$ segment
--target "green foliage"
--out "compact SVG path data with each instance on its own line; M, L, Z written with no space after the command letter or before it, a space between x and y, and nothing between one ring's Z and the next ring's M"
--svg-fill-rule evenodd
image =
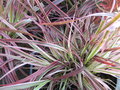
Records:
M120 25L119 27L120 19L120 13L116 9L116 13L112 8L109 12L104 12L104 10L99 6L100 2L96 2L96 0L78 0L76 3L76 0L53 0L55 1L49 0L1 0L0 3L0 63L1 75L0 79L2 82L0 90L5 90L8 88L11 90L21 89L28 90L26 89L33 90L45 89L52 90L66 90L70 88L73 89L82 90L86 89L91 90L95 89L95 90L99 89L104 90L112 89L107 85L106 80L95 74L103 73L114 76L119 75L120 69L119 65L120 59ZM111 7L114 8L114 5Z

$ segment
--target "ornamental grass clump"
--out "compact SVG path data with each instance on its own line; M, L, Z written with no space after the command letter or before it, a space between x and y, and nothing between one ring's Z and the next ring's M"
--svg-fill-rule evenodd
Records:
M37 90L41 89L50 90L112 90L112 88L115 88L114 82L111 80L103 79L101 75L109 75L112 77L116 77L120 76L120 29L119 25L120 21L120 15L119 8L116 7L115 0L113 0L113 5L105 10L106 5L100 0L54 0L1 0L0 3L0 49L0 67L1 73L0 78L1 84L0 90L15 90L19 89L28 90Z

